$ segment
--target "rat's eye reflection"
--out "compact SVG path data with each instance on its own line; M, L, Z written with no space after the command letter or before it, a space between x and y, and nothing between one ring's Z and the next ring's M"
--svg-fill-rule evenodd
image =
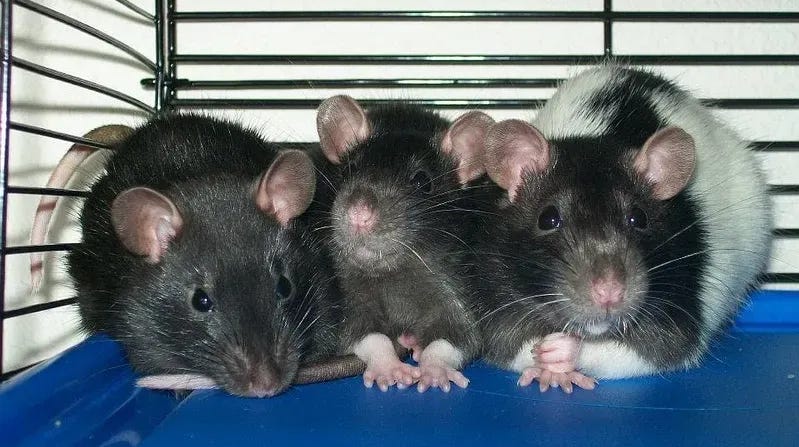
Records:
M647 228L648 223L646 214L641 208L637 207L633 207L626 219L628 224L632 227L636 229L642 230Z
M214 307L214 303L206 292L200 288L196 288L192 296L192 305L195 310L199 312L206 313L212 311Z
M430 177L426 171L422 170L418 170L413 176L411 182L416 191L419 191L426 194L431 192L432 186Z
M559 228L564 224L558 210L555 206L546 206L541 212L538 219L538 226L540 230L547 231L554 230Z
M280 275L276 283L275 288L275 294L278 299L285 299L291 296L293 291L293 287L291 282L285 275Z

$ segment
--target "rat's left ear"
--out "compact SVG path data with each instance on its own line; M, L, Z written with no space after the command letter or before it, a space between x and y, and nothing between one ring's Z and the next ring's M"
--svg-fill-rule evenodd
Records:
M635 157L633 163L634 169L648 180L652 185L654 197L659 200L667 200L677 195L687 186L695 167L695 144L693 139L689 134L679 127L668 127L658 131L648 138L640 151Z
M255 203L260 210L273 217L283 226L287 226L290 220L300 215L308 208L314 197L316 180L314 166L309 157L303 152L296 150L287 150L280 153L269 168L260 178L255 193Z
M458 165L457 172L460 183L464 185L478 178L486 172L484 163L485 139L489 129L494 123L493 119L485 113L478 111L471 111L457 118L446 132L442 140L442 151L454 157Z

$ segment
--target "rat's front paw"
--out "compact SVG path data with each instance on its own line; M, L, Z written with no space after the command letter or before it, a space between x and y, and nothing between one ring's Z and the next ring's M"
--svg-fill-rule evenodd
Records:
M597 383L595 379L576 371L562 372L555 372L536 367L531 367L523 370L517 382L519 386L529 386L533 381L537 379L539 383L540 392L546 392L550 387L554 388L559 387L567 393L572 393L574 384L584 389L589 390L594 389Z
M406 388L414 383L421 375L419 368L404 363L397 359L392 359L376 364L369 364L363 375L364 384L367 388L371 388L375 383L381 391L387 391L390 386L396 385L400 388Z
M449 392L451 388L450 382L454 383L461 388L466 388L470 381L459 371L448 366L431 364L422 364L420 367L421 375L418 381L417 391L424 392L429 388L439 387L443 392Z
M579 355L581 342L580 338L563 333L558 332L547 335L535 348L533 353L535 356L536 366L554 373L568 373L574 371L577 367L576 363Z

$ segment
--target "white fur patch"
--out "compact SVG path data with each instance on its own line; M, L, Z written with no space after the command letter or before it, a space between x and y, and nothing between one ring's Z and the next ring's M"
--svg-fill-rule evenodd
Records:
M519 350L517 354L506 368L516 372L521 372L525 369L537 365L533 351L537 344L542 340L539 336L538 338L534 338L524 343Z
M657 368L642 358L632 350L615 341L595 342L588 342L584 341L578 357L577 368L580 372L595 378L620 378L647 375L657 372Z
M455 369L460 369L463 364L464 358L463 353L446 340L442 339L437 339L426 346L420 355L419 362L425 364L443 364Z
M396 359L396 353L394 349L393 344L389 337L381 333L371 333L352 346L351 351L367 364L383 364L387 361Z

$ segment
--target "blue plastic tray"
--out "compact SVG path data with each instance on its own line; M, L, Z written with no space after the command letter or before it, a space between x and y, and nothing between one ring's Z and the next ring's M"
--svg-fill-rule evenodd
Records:
M736 331L722 339L702 368L666 376L601 382L595 391L576 390L572 396L556 390L541 394L535 386L523 389L516 386L516 375L477 363L465 370L472 383L467 390L455 389L448 394L433 390L421 395L413 389L382 392L364 388L360 378L292 388L286 393L270 399L241 399L216 391L194 392L181 400L172 393L136 389L133 385L134 376L124 361L117 344L103 337L94 337L44 365L31 370L0 386L0 446L178 445L205 446L292 444L411 446L452 444L465 445L648 445L799 446L799 293L760 292L736 325Z

